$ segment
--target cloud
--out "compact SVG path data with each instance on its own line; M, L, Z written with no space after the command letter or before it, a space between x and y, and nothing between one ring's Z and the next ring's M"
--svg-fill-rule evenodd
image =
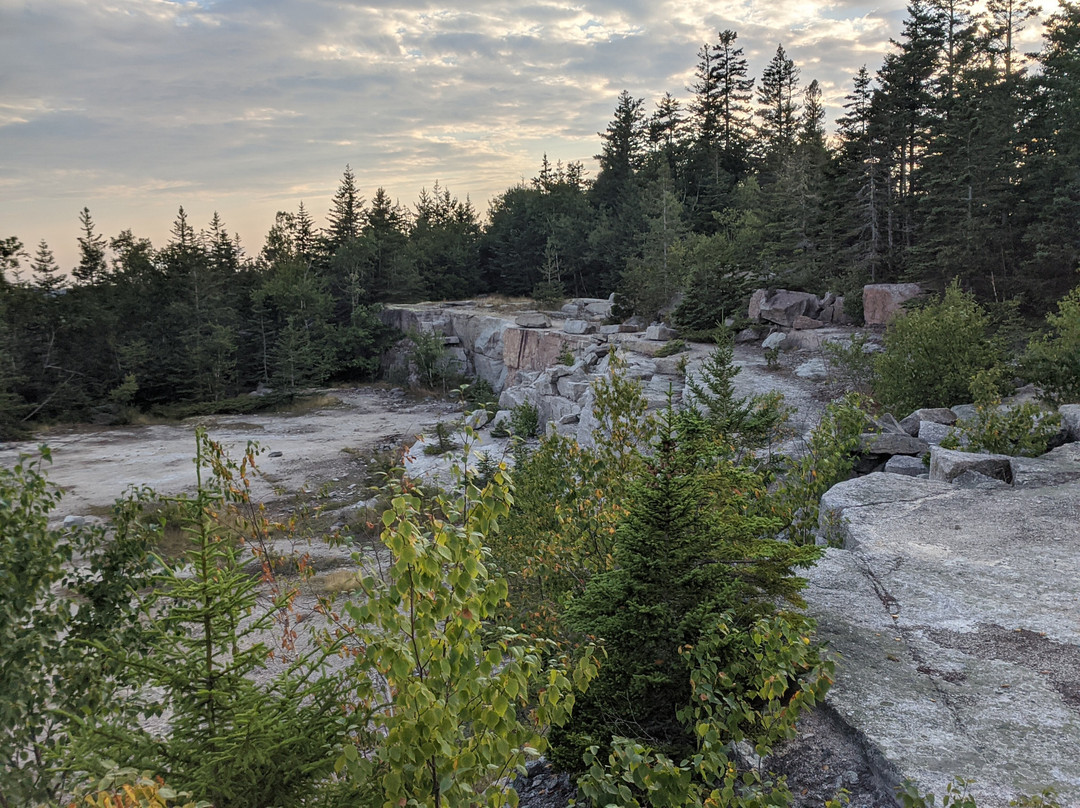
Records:
M250 246L259 244L277 209L305 200L313 215L322 216L345 163L351 164L368 196L378 184L405 201L437 179L484 210L488 198L535 171L544 152L554 159L591 161L621 89L646 99L646 110L666 90L685 100L699 47L725 28L735 29L756 76L781 42L803 70L803 81L818 78L834 118L853 74L863 63L876 70L889 37L898 35L904 0L871 7L860 0L577 0L460 0L451 7L429 0L176 0L0 0L0 42L7 64L20 67L0 73L0 184L0 222L29 244L45 235L61 255L74 240L73 201L100 211L99 227L110 235L128 226L159 243L165 239L172 218L147 219L183 204L250 226L242 235Z

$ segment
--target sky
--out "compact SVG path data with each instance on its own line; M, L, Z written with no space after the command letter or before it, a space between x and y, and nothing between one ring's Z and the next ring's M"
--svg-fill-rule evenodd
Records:
M32 253L41 239L48 241L64 271L77 263L78 212L88 207L100 233L110 238L126 228L162 247L181 204L196 229L206 227L216 210L250 255L258 253L277 210L295 211L301 200L321 225L347 163L367 199L381 186L407 206L437 182L484 214L490 199L536 173L545 152L553 162L580 160L594 177L600 138L622 89L643 100L649 112L664 91L686 100L699 47L725 29L735 30L756 77L781 44L800 68L803 83L818 79L832 122L861 64L875 72L904 22L904 0L586 0L461 0L450 5L413 0L0 0L0 238L15 234Z

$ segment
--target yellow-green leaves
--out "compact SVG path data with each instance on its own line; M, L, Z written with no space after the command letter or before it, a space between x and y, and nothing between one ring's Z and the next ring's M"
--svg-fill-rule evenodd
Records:
M502 470L481 490L466 480L464 497L440 496L426 503L408 491L408 481L400 483L383 520L382 540L391 557L383 578L366 577L361 588L366 599L344 606L351 619L350 635L360 648L353 675L358 684L375 680L375 687L358 690L359 700L373 718L375 748L361 752L349 746L340 753L337 770L349 772L359 785L370 779L383 806L471 806L517 804L506 780L543 749L545 725L566 721L575 688L585 688L597 669L590 658L575 666L555 657L552 644L535 642L491 625L488 620L507 598L506 581L492 576L484 562L484 543L510 508L509 478ZM548 686L528 723L519 717L529 705L530 684L542 677Z

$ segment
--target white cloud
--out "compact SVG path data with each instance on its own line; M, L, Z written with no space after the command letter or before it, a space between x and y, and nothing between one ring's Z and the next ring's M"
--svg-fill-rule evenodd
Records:
M277 209L305 200L313 215L321 215L345 164L350 162L369 195L378 184L405 201L439 177L459 197L469 195L482 211L487 198L535 172L540 158L590 161L622 88L651 103L666 90L685 99L698 47L724 28L735 29L757 75L781 42L803 70L803 80L820 79L826 101L838 105L860 64L876 70L889 37L898 35L904 0L873 7L860 0L577 0L463 0L450 6L427 0L176 0L52 0L48 3L0 0L0 43L7 63L20 68L0 75L1 222L29 244L45 236L61 254L75 241L74 213L84 204L103 212L98 223L107 234L129 226L158 242L167 234L172 214L148 224L147 215L191 204L193 216L218 208L227 222L256 223L242 234L249 245L259 244Z

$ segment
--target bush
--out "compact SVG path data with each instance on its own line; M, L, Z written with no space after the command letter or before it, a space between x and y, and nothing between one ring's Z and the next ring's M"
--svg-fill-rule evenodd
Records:
M1080 286L1065 296L1058 304L1058 312L1046 316L1050 332L1038 339L1031 341L1022 363L1023 368L1030 380L1042 388L1045 398L1056 404L1073 402L1080 403Z
M210 808L210 803L204 801L195 803L188 792L177 792L170 788L161 777L153 777L147 772L138 772L133 768L115 770L101 780L91 792L77 797L69 804L69 808Z
M536 284L533 289L532 294L533 299L544 308L549 309L554 309L558 308L566 297L566 292L564 284L560 281L555 280L551 281L543 281Z
M445 347L443 334L437 333L425 333L413 330L407 333L408 338L413 344L413 349L409 354L409 360L416 368L420 383L430 389L445 389L451 376L449 351Z
M498 397L490 383L486 379L477 378L461 388L462 397L464 402L466 411L471 412L478 409L482 409L492 413L496 411Z
M425 454L430 456L441 455L459 448L453 439L454 431L454 426L444 422L440 422L435 425L434 433L436 438L436 443L426 444L423 450Z
M77 525L49 528L49 516L60 500L62 492L48 483L42 466L51 460L47 447L41 446L39 459L21 455L12 469L0 468L0 805L37 805L54 799L68 787L64 774L54 767L55 756L70 743L70 715L102 714L119 708L111 689L131 681L132 671L112 665L99 651L97 642L110 641L125 644L135 653L146 652L131 606L130 592L147 588L149 576L148 543L128 530L129 502L119 502L114 510L114 529L108 537L101 528Z
M535 436L539 428L539 414L536 406L528 402L523 402L511 410L510 430L514 436L525 439Z
M461 495L422 499L407 479L390 485L387 495L392 507L383 513L381 539L388 557L384 565L360 577L360 593L343 604L342 650L355 661L346 679L354 690L349 699L368 720L356 743L343 742L336 767L358 791L348 805L476 806L518 804L509 782L514 772L524 772L526 761L545 751L545 727L565 721L579 691L597 672L590 648L575 665L555 653L552 643L533 639L490 624L508 596L507 581L488 568L486 542L509 511L512 498L504 467L499 467L482 490L458 468ZM371 569L366 555L353 555L358 565ZM540 692L532 704L529 694Z
M875 361L875 398L893 412L905 414L921 407L948 407L967 398L972 380L978 372L996 367L1001 361L999 348L987 337L988 316L971 294L963 292L955 280L947 289L942 300L897 318L890 325L884 337L885 350Z
M1035 457L1046 453L1049 443L1060 429L1061 419L1057 413L1049 412L1030 402L1003 409L997 392L1001 387L1000 370L979 372L971 384L971 391L976 401L976 415L974 419L959 421L956 432L941 442L944 447L975 452L982 451L1013 456Z
M873 388L875 357L873 351L867 349L874 347L867 334L854 334L847 344L831 341L825 342L822 346L826 361L832 371L833 376L846 392L852 392L868 396Z
M675 339L667 342L655 353L655 357L661 358L671 356L688 350L685 341L681 339Z

